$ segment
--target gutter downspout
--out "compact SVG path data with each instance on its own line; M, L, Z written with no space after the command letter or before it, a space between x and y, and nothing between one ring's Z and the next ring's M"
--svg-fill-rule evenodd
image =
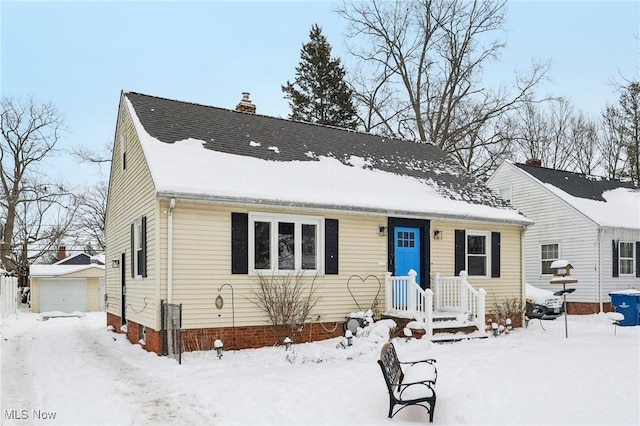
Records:
M525 234L528 229L528 225L525 225L521 232L521 261L520 265L521 269L521 301L523 309L521 321L521 324L525 324L526 304L526 281L525 250Z
M601 246L601 242L603 231L602 227L598 227L597 233L596 262L597 271L596 276L599 307L599 312L602 313L603 311L602 278L602 269Z
M167 303L172 303L172 263L173 255L172 257L173 237L173 211L175 207L175 198L171 198L168 213L168 228L167 255Z

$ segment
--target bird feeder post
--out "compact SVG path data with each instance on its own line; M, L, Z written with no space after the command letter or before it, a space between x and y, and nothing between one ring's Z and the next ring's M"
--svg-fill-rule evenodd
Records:
M570 277L571 273L570 272L573 268L571 264L564 260L555 260L550 267L554 275L550 282L552 284L562 284L564 289L554 293L554 295L563 295L563 303L565 322L565 337L568 338L567 306L566 295L575 291L575 288L571 289L566 289L566 284L574 284L578 282L577 279Z

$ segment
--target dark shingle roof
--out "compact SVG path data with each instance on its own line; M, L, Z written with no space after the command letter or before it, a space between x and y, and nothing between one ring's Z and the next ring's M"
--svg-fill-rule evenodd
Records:
M142 125L151 136L167 144L190 138L205 141L205 148L221 152L275 161L312 161L321 156L332 157L346 164L352 155L367 160L371 168L413 177L432 183L435 190L445 197L493 207L506 207L507 204L476 178L445 156L439 148L431 144L392 139L365 133L254 114L241 113L237 111L156 97L133 92L123 92L131 103Z
M542 182L552 185L575 197L600 201L606 201L602 195L605 191L613 190L617 188L627 188L634 189L633 183L627 182L623 182L618 180L553 169L517 163L516 166Z

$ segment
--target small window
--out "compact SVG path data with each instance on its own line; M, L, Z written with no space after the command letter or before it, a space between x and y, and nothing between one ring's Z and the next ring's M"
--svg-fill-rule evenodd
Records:
M404 247L411 248L415 247L415 236L416 238L415 232L399 231L398 230L397 237L397 246L400 247Z
M121 162L122 170L125 171L126 169L126 151L127 147L126 134L125 130L122 130L121 133L120 140Z
M488 276L488 255L489 255L487 243L488 243L488 235L485 233L477 233L467 232L466 245L467 267L467 273L471 276Z
M261 273L266 272L286 274L298 270L313 272L318 272L320 268L320 253L325 252L320 238L323 222L321 218L302 216L290 216L266 214L249 214L249 225L250 233L249 237L250 269L251 273Z
M501 188L499 191L499 193L500 197L509 202L511 202L512 194L512 192L511 187L507 187L505 188Z
M542 275L552 275L553 273L550 267L553 262L559 259L559 243L554 243L552 244L543 244L540 246L541 272Z
M635 271L634 270L635 259L634 256L634 244L631 242L619 242L619 271L620 275L633 275Z
M134 263L133 268L136 277L141 277L144 275L143 271L145 259L144 258L144 246L143 241L144 241L142 221L141 218L134 223L133 248L134 246Z

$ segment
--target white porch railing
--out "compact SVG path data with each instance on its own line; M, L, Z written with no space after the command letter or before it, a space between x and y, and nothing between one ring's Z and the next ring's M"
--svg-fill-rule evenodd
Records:
M434 309L438 311L464 313L468 315L468 320L472 322L479 330L484 330L485 324L486 291L481 288L477 290L471 286L467 280L467 275L466 271L461 271L460 276L454 277L441 277L439 273L435 275L434 284Z
M390 272L386 272L385 285L385 307L387 311L408 318L412 318L422 323L425 330L425 337L430 338L433 334L432 324L433 314L433 298L434 292L430 289L423 289L417 284L415 279L417 274L414 270L410 270L407 276L392 276Z
M477 290L470 285L467 280L467 273L462 270L459 277L442 277L438 274L435 275L433 289L422 289L416 282L416 271L410 270L407 276L393 276L388 271L385 281L385 307L387 312L407 318L412 318L424 324L425 332L425 337L431 338L433 334L432 322L434 310L467 315L469 321L475 325L480 331L485 329L485 303L486 291L481 288Z
M0 274L0 319L4 319L17 311L18 295L17 278L15 277L5 276Z

